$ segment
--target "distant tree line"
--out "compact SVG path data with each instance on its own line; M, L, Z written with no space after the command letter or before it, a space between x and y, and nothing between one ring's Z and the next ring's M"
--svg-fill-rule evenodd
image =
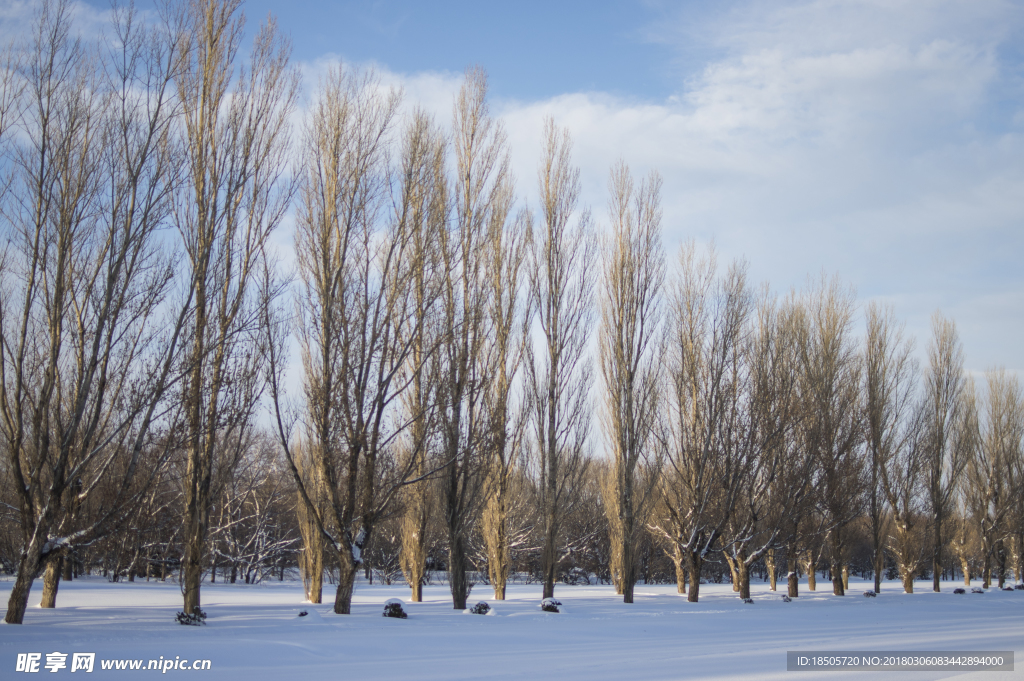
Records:
M1024 571L1024 400L1018 378L1000 369L972 378L953 321L936 312L924 365L891 308L868 303L859 329L855 294L825 275L783 295L750 281L744 261L719 264L713 249L686 242L669 264L662 243L661 179L656 172L637 179L623 161L610 170L606 216L596 219L584 205L568 131L546 121L537 179L537 206L517 198L506 131L488 109L486 75L469 69L444 125L366 72L339 65L324 72L293 131L300 78L273 20L261 26L244 56L241 0L182 0L144 17L132 7L115 7L102 40L76 37L68 2L48 0L40 4L33 32L5 49L0 66L0 229L0 562L15 577L5 621L22 623L33 583L42 576L42 606L55 607L59 581L98 571L112 579L176 579L188 614L199 611L203 579L256 582L299 568L308 599L320 603L325 578L336 586L334 612L349 613L356 576L408 583L414 602L432 579L449 584L455 608L465 608L473 585L485 581L502 600L509 581L537 582L546 598L562 583L610 582L629 604L636 584L672 581L695 602L703 581L728 579L745 599L754 574L799 596L799 577L828 573L835 595L844 595L851 572L901 578L910 593L918 576L962 575L1000 584ZM284 265L274 237L294 217L294 260Z

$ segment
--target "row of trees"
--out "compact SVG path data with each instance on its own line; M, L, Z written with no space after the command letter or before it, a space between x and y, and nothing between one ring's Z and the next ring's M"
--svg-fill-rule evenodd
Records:
M869 305L865 339L854 331L855 297L836 280L823 279L784 297L750 283L741 261L719 269L713 253L686 244L669 272L661 243L661 180L655 172L638 181L623 162L610 172L608 221L600 231L580 200L581 187L568 132L546 122L535 210L517 201L504 128L489 114L485 74L468 71L447 128L369 75L336 66L321 79L294 138L289 124L300 83L272 20L257 31L247 59L239 57L244 25L239 0L195 0L170 4L149 24L130 8L114 8L111 36L95 45L74 36L66 3L44 2L32 38L9 49L0 74L1 215L7 239L0 262L0 422L6 514L18 526L18 562L6 620L21 623L33 581L44 571L43 604L53 607L61 574L74 574L74 559L104 547L114 573L177 569L187 614L198 612L204 572L225 564L252 580L290 565L298 536L308 595L318 601L326 568L337 582L334 611L349 613L356 574L371 561L396 560L418 601L439 527L454 607L465 608L473 568L484 566L498 599L523 555L533 555L545 597L575 553L595 551L627 603L655 547L670 557L694 601L708 561L724 560L744 598L754 565L765 565L773 580L784 559L793 596L801 562L811 575L822 556L829 560L835 593L843 594L853 525L869 518L877 581L886 552L895 557L908 589L927 557L938 589L943 555L982 556L987 581L994 563L1002 581L1008 557L1020 579L1023 528L1020 386L1006 373L991 373L984 405L976 399L952 322L937 315L927 368L919 372L892 311ZM289 213L295 215L295 282L280 270L270 237Z

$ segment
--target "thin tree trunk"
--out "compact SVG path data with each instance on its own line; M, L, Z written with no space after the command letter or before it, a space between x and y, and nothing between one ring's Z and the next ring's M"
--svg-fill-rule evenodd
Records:
M554 598L554 586L557 563L556 555L556 533L550 530L545 533L542 559L543 593L542 598Z
M678 546L675 546L673 552L672 559L675 567L675 571L677 587L677 594L686 594L686 575L687 577L685 562L684 558Z
M777 591L777 580L775 554L775 549L769 549L765 561L768 572L770 587L771 591Z

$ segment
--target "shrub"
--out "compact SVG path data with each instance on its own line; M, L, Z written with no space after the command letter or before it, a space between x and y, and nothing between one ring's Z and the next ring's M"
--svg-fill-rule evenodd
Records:
M390 599L385 603L383 617L389 617L393 618L406 619L408 616L403 607L404 603L399 599Z
M469 609L472 614L485 615L489 613L491 609L488 603L481 601Z
M965 594L966 592L964 588L955 588L953 591L954 594Z
M559 606L562 606L561 602L553 598L544 598L541 603L541 610L547 612L559 613L560 611Z
M874 598L878 595L873 591L868 590L870 591L867 591L863 592L863 596L866 597L870 598Z
M976 594L982 594L986 592L981 588L976 587L971 589L971 593Z
M175 619L179 624L184 625L199 626L205 624L208 615L197 606L196 606L193 613L187 614L182 611L176 613Z

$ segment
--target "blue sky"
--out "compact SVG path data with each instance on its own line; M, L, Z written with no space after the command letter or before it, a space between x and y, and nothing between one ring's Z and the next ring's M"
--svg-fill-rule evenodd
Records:
M339 58L356 67L375 66L384 82L404 87L406 100L447 121L462 69L477 63L489 72L493 112L505 120L521 197L528 203L534 193L542 122L548 114L572 133L586 201L600 222L605 216L608 168L621 157L639 174L655 168L664 176L665 240L671 262L682 240L715 241L722 259L747 257L752 277L784 292L823 272L836 273L857 290L858 299L890 302L916 339L922 360L928 343L930 317L937 308L956 319L972 372L999 366L1024 372L1024 2L1007 0L730 0L726 2L521 2L514 4L458 2L274 2L250 0L245 8L253 26L271 10L292 38L307 88L315 87L318 72ZM0 34L16 31L34 3L28 0L0 0ZM82 26L100 26L104 3L82 10Z
M675 53L651 34L667 11L652 2L615 3L530 1L513 3L465 2L424 2L389 0L370 2L303 2L287 3L250 0L246 12L255 18L274 12L282 27L295 37L295 56L309 61L329 52L357 61L375 61L399 72L437 71L460 72L470 65L480 64L488 70L494 96L502 98L537 99L574 91L599 91L639 97L663 98L675 93Z

